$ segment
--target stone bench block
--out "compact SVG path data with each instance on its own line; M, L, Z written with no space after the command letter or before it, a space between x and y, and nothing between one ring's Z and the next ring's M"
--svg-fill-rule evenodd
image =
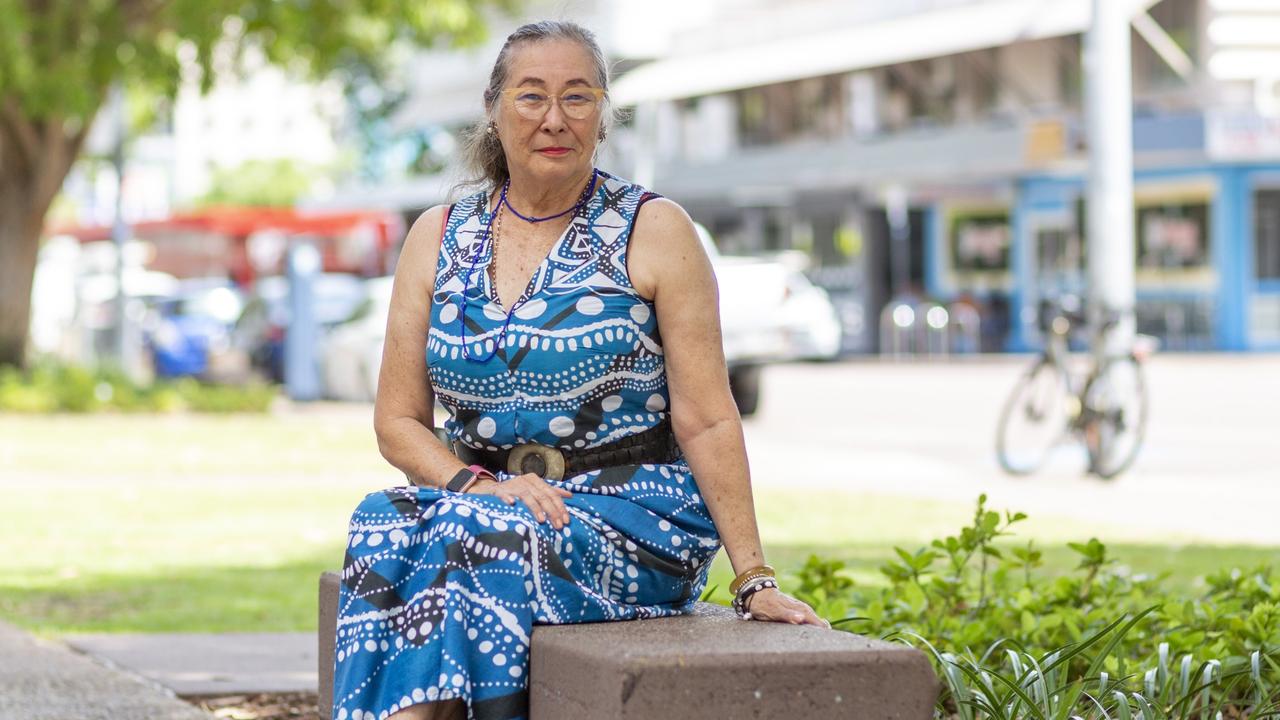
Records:
M531 642L530 720L723 720L727 718L855 718L859 720L930 719L939 685L925 654L906 646L820 628L739 621L728 608L699 602L693 614L672 618L556 626L535 626ZM321 715L326 717L332 702L333 632L336 621L339 576L328 572L321 578L320 687Z

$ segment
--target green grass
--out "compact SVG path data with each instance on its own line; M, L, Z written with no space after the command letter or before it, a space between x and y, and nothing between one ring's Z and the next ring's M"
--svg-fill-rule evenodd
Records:
M268 416L199 417L75 416L0 418L0 617L40 633L204 631L306 631L315 629L316 576L341 564L347 516L364 493L401 481L378 456L367 417L357 410L292 412ZM756 492L762 532L770 560L784 573L799 566L811 552L845 560L858 583L878 582L877 568L898 544L911 549L955 531L971 517L971 505L852 493L823 493L821 499L791 491L761 489ZM1247 566L1274 559L1275 548L1186 545L1165 536L1135 543L1133 531L1033 515L1018 535L1044 544L1049 567L1066 572L1076 560L1061 544L1065 539L1125 538L1125 544L1111 543L1112 555L1138 572L1172 573L1171 586L1190 588L1204 573L1231 565ZM722 553L713 568L712 583L726 587L731 575Z

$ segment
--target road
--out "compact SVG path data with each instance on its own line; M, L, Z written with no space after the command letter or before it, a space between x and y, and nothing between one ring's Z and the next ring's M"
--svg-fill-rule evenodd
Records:
M1147 442L1131 472L1109 482L1085 476L1083 451L1060 453L1043 472L1025 479L1004 476L994 459L994 438L1000 407L1029 358L1003 356L949 361L897 362L875 360L776 366L765 371L761 412L744 425L756 485L803 485L804 490L825 487L911 497L971 501L982 491L990 496L992 506L1059 515L1123 527L1167 531L1215 541L1280 545L1280 355L1167 355L1154 357L1147 369L1152 411Z

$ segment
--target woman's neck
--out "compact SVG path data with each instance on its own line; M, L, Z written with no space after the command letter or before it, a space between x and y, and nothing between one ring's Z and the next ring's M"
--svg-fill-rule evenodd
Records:
M513 173L507 193L508 202L523 214L533 216L542 216L556 214L574 206L582 195L587 184L593 180L594 168L589 167L561 183L540 183L533 179Z

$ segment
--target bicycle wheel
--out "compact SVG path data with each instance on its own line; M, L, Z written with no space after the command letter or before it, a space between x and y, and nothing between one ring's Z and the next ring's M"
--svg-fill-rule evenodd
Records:
M1002 468L1010 474L1019 475L1029 474L1039 468L1064 435L1068 424L1067 400L1068 396L1066 377L1061 368L1047 359L1040 359L1019 381L1003 408L997 432L997 458Z
M1102 369L1091 377L1085 388L1082 426L1089 458L1089 471L1105 479L1111 479L1128 469L1137 457L1145 434L1148 412L1145 383L1141 366L1135 358L1128 356L1107 361Z

